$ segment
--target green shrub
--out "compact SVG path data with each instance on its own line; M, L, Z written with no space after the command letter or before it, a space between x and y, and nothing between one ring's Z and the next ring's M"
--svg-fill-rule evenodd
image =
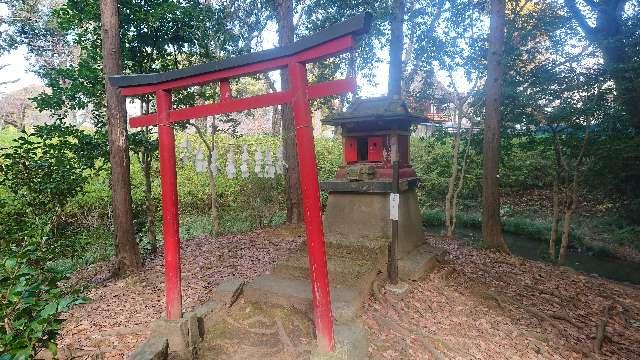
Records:
M0 359L25 359L33 357L39 349L48 348L55 356L57 347L55 341L62 322L59 316L62 312L67 311L69 307L82 301L76 292L61 288L58 283L65 279L69 274L57 268L50 266L51 255L41 252L46 239L38 242L29 241L5 255L0 268L0 311L3 315L4 325L0 327Z
M617 230L612 233L612 240L618 244L627 245L635 248L640 250L640 226L625 226Z
M413 137L410 146L411 163L416 172L420 182L417 190L421 207L433 208L442 206L448 187L448 180L451 172L452 146L452 138L447 133L429 137ZM465 171L465 177L462 190L459 196L460 199L479 199L481 192L480 182L481 176L481 164L479 152L474 146L472 142Z

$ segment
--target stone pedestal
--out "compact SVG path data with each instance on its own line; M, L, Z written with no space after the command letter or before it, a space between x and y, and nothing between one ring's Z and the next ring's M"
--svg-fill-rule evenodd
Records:
M389 195L391 191L391 183L387 181L360 181L356 182L340 181L322 182L322 189L330 192L324 217L325 239L348 239L354 242L369 242L375 240L391 241L391 225L389 203ZM400 193L398 232L398 257L403 258L426 243L417 202L416 185L416 179L401 180Z

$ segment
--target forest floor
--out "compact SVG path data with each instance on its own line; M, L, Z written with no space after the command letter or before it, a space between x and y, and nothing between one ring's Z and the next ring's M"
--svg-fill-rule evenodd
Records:
M429 237L428 241L447 250L446 262L439 270L420 281L411 283L410 290L400 298L384 292L383 287L377 287L365 307L364 322L369 331L370 357L376 359L577 359L585 358L640 359L640 288L578 273L571 269L482 250L438 237ZM143 272L125 279L113 280L107 278L111 264L102 264L79 272L74 280L95 285L87 294L91 302L74 307L67 315L59 339L62 359L123 359L149 336L150 322L163 316L163 276L162 256L149 260ZM303 236L298 229L281 228L256 231L240 235L225 236L215 240L204 237L184 241L182 250L184 310L188 311L209 299L216 285L230 277L249 279L272 268L274 264L303 243Z

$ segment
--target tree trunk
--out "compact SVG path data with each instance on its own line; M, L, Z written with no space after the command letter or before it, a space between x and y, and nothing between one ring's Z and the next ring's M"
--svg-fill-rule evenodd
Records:
M215 116L214 118L214 123L212 127L211 140L211 145L208 149L207 171L209 182L211 201L211 214L212 226L211 235L215 238L220 232L220 225L218 208L217 201L217 191L216 176L212 168L212 155L215 150L215 135L216 131L215 124Z
M281 134L281 119L280 106L276 105L272 107L272 135L277 136ZM262 74L265 82L269 91L273 93L277 92L274 82L267 73Z
M500 153L500 131L502 94L503 56L505 24L505 0L490 0L490 19L489 48L487 61L488 65L486 83L486 117L484 129L483 154L483 189L482 200L483 204L482 225L482 230L484 245L488 248L508 252L508 248L502 236L500 216L500 199L498 179L498 168Z
M558 262L563 265L566 260L566 254L569 243L569 236L571 219L572 215L576 208L577 202L578 182L582 165L589 140L590 126L590 122L588 122L586 128L584 137L578 158L577 158L572 180L570 184L567 182L566 190L567 189L565 205L565 213L563 223L563 229L560 249L559 250ZM565 169L567 180L569 177L569 168L565 164Z
M152 154L148 151L143 152L143 166L144 184L145 188L144 191L145 197L147 218L148 234L148 240L151 247L151 252L156 254L157 248L157 238L155 226L155 205L153 201L152 194L151 166L152 164Z
M558 232L558 228L560 219L559 196L559 184L557 179L554 179L553 186L553 210L551 222L551 228L549 238L549 247L548 249L549 257L551 260L555 259L556 253L556 243Z
M111 177L113 216L116 244L117 274L125 274L138 271L143 268L138 245L135 239L134 232L130 177L130 162L127 138L127 118L124 98L120 95L117 89L111 86L108 80L108 76L120 74L122 70L120 55L120 44L117 0L101 0L102 51L106 93L106 112L108 123L108 133L111 169Z
M149 137L150 131L149 127L144 127L142 131L144 135L144 142L139 154L137 156L143 172L145 205L147 220L147 238L150 245L150 250L151 254L155 254L157 251L157 236L155 226L155 205L152 196L152 181L151 177L153 153L149 146ZM141 114L149 114L149 101L141 97L140 102L140 110Z
M562 234L561 243L558 256L558 263L563 265L566 261L566 253L568 248L569 242L569 238L571 219L573 212L575 208L575 202L571 201L571 203L567 209L565 209L565 214L564 214Z
M581 9L577 7L576 0L564 0L570 13L584 32L588 40L599 48L603 56L605 70L614 83L618 100L631 120L633 126L640 130L640 81L630 69L634 67L634 57L629 53L633 51L625 42L625 36L630 36L624 32L622 15L624 7L628 0L604 0L596 2L586 2L587 7L596 14L595 26L590 26Z
M212 155L215 149L215 136L216 132L215 117L213 117L213 121L210 142L208 141L206 119L203 126L198 125L198 119L191 123L207 151L207 171L211 203L210 201L211 210L210 208L211 224L211 231L210 235L215 238L219 233L219 216L217 202L217 192L216 177L212 168Z
M459 103L460 99L456 96L455 100L456 102L456 119L457 123L452 146L452 157L450 170L451 172L448 182L448 190L445 199L445 212L446 232L448 237L452 237L453 235L455 219L455 206L453 203L454 193L456 189L456 184L458 172L458 160L460 149L461 126L462 120L461 107Z
M145 146L140 156L144 180L144 193L146 206L147 224L147 233L148 241L151 247L151 253L154 254L157 252L157 236L155 226L155 206L152 195L152 182L151 175L153 155L151 149ZM145 132L145 140L148 142L149 127L145 127L143 131Z
M293 114L291 108L288 104L281 105L281 126L284 156L284 160L287 166L285 177L285 189L287 208L287 221L292 224L298 224L303 221L302 212L301 196L299 178L299 168L296 148L295 127L293 121ZM277 0L277 15L279 46L285 46L293 43L294 39L293 8L293 4L292 0ZM288 88L288 76L286 70L281 70L281 87L283 90Z
M391 30L390 36L389 55L388 95L388 96L392 97L396 96L400 98L402 89L401 84L402 80L403 64L402 60L404 40L403 28L404 20L405 4L404 0L393 0L392 5L392 10L390 26Z
M560 189L563 173L565 170L560 146L559 135L554 131L554 140L555 173L553 183L553 206L551 224L551 229L549 239L549 248L548 250L551 261L556 258L556 244L560 219Z

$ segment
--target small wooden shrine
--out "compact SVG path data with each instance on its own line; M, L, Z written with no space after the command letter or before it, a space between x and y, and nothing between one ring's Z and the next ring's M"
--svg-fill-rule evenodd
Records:
M398 258L405 257L424 244L425 238L421 223L421 218L417 202L416 188L417 182L416 173L410 162L409 143L411 127L416 124L428 123L427 118L409 112L406 103L399 98L385 97L357 100L344 112L338 113L323 120L323 124L335 126L340 129L343 141L343 164L339 169L334 180L323 182L320 187L329 193L324 219L326 238L343 237L351 238L355 241L366 241L391 238L390 203L389 195L392 191L393 163L397 161L399 168L399 204L397 209L398 225L398 241L397 254ZM401 270L400 278L412 277Z

